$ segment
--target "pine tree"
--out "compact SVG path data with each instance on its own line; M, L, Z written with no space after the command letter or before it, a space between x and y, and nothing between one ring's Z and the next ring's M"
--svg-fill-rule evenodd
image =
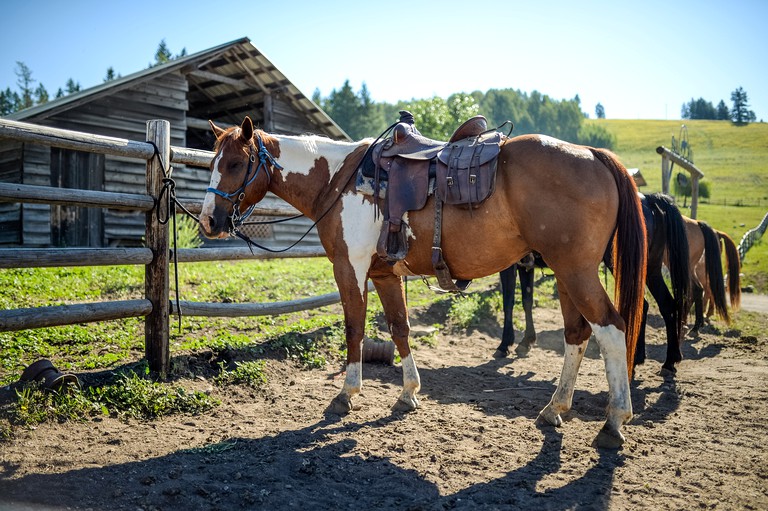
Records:
M0 91L0 117L5 116L15 111L15 105L17 102L17 93L13 92L8 86L5 91Z
M149 68L159 65L169 62L172 58L172 54L167 45L165 39L162 39L155 54L155 60L154 64L150 64Z
M111 65L107 70L105 75L104 82L107 82L120 78L120 75L115 72L114 68Z
M17 86L20 92L17 97L17 103L14 107L16 111L34 106L33 95L33 85L35 81L32 77L32 72L25 63L18 61L16 62L17 68L15 71L17 78Z
M716 120L730 120L730 111L722 99L717 105Z
M742 87L740 87L731 93L731 99L733 102L733 106L731 112L731 120L737 124L746 124L755 121L756 117L755 113L749 109L748 98L746 91L744 91Z
M49 96L48 92L41 82L35 90L34 93L36 100L36 104L40 105L49 102Z
M595 108L595 114L597 119L605 119L605 111L603 105L600 103L598 103Z
M76 82L73 78L69 78L66 83L65 86L65 90L66 94L71 94L80 91L81 87L79 82Z

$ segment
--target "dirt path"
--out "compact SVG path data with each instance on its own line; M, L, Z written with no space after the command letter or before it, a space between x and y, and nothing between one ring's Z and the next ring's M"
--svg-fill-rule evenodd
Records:
M743 293L741 296L741 309L754 312L759 312L764 314L768 314L768 295L755 294L749 293Z
M663 379L658 373L664 350L661 318L652 315L649 333L649 361L639 369L633 386L634 420L624 428L628 441L622 451L597 451L589 445L603 423L607 394L603 365L593 341L581 369L573 406L562 428L537 425L535 419L554 391L562 360L561 318L556 310L536 309L539 343L528 358L500 360L490 358L501 332L495 323L463 335L441 335L435 348L420 344L415 354L422 376L421 409L406 416L389 411L400 391L402 368L366 363L360 409L343 418L324 415L324 409L343 384L337 367L303 372L284 362L273 362L267 392L229 386L224 393L203 381L183 382L187 386L211 387L224 403L210 415L191 417L173 417L149 423L104 419L82 424L47 424L0 445L0 509L235 509L433 510L456 509L768 509L768 427L768 337L728 337L711 329L687 345L676 379Z

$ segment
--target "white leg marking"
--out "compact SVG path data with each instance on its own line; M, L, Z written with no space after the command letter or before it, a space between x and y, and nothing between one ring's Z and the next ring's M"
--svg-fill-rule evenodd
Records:
M412 352L402 360L403 374L403 390L397 404L395 406L404 410L411 410L419 407L419 403L416 395L420 389L420 378Z
M558 386L549 403L540 414L540 417L546 420L556 426L560 426L562 422L561 414L570 410L577 376L589 339L579 345L569 344L564 341L564 361Z
M362 383L362 362L354 362L347 365L346 372L346 376L342 392L351 398L351 397L356 395L361 391Z
M373 204L364 200L362 195L349 192L342 197L342 210L341 215L343 239L347 247L349 262L354 270L357 283L361 296L364 292L367 278L367 273L371 264L371 259L375 252L379 233L383 220L380 216L374 223L374 213Z
M420 376L412 353L410 353L406 358L402 359L403 375L403 388L413 394L417 393L420 389Z
M594 333L604 360L609 390L609 403L607 413L607 425L618 431L621 425L629 420L632 415L632 408L627 367L625 335L613 325L602 326L589 323Z

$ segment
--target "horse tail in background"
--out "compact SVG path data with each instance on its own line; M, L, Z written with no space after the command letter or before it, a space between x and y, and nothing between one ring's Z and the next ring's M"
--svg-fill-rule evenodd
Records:
M720 240L715 230L706 223L702 221L697 221L702 232L704 239L704 247L705 267L710 293L718 316L730 325L730 318L728 313L725 292L724 279L722 269Z
M740 285L740 258L737 247L732 239L726 233L716 230L718 237L722 240L725 250L727 265L727 276L729 296L731 308L735 311L739 309L740 305L741 292Z
M663 214L666 238L665 243L669 264L670 277L675 304L675 310L678 327L678 338L682 338L683 330L687 323L687 317L689 306L689 299L691 291L691 274L688 239L686 233L685 223L679 210L674 203L672 197L659 193L646 195L646 202L660 210Z
M628 374L632 378L635 352L642 322L646 272L647 244L645 222L636 184L625 168L611 152L603 149L591 148L593 154L612 172L618 189L619 201L616 230L614 236L613 255L616 307L627 325L625 334Z

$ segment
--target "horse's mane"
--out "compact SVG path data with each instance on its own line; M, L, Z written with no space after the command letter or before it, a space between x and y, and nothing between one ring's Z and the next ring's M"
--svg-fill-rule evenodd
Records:
M357 146L366 143L370 144L374 139L368 138L358 141L345 141L333 139L325 135L310 133L305 133L298 135L282 135L287 139L293 139L304 144L311 151L313 146L318 142L330 143L336 145L350 146L351 145ZM232 126L224 130L220 137L217 138L214 144L213 151L218 152L224 142L232 136L240 136L234 133L242 128L236 126ZM271 138L270 134L259 129L256 129L255 132L261 135L264 140Z

